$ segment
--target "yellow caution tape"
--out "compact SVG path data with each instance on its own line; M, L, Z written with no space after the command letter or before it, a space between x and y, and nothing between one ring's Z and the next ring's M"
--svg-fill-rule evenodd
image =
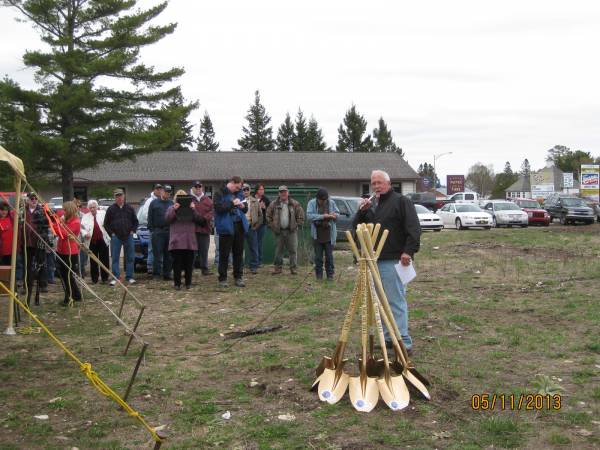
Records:
M81 370L95 388L103 395L110 398L118 404L131 416L135 418L148 430L155 442L162 442L162 440L153 427L148 424L140 414L136 411L124 400L104 382L92 368L91 364L87 362L83 362L60 341L37 316L30 311L28 307L17 298L14 293L7 288L1 281L0 286L14 301L20 305L23 309L69 357L75 361L79 366Z

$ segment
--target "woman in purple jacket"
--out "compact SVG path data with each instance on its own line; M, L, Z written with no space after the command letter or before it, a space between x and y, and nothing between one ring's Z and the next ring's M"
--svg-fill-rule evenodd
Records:
M194 255L197 250L197 243L195 231L196 224L202 225L202 222L206 220L198 214L194 208L190 208L191 198L182 190L178 190L174 198L174 205L169 207L166 213L166 221L170 226L169 251L171 255L173 263L173 276L175 289L181 289L181 271L184 270L185 274L185 288L189 289L191 285L194 259Z

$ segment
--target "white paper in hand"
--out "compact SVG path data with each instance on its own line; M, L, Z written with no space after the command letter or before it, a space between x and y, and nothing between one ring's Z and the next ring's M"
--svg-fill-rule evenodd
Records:
M399 277L403 285L405 286L416 277L416 272L412 263L412 261L408 266L404 266L399 263L395 265L396 270Z

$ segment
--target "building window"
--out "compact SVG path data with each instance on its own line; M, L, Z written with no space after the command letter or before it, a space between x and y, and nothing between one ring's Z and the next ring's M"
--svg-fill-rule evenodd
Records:
M392 183L392 189L396 192L400 194L402 194L402 184L400 183Z

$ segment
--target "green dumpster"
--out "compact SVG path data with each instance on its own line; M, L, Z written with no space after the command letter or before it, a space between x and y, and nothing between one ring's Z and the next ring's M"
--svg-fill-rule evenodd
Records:
M315 196L320 187L288 186L289 190L289 196L300 203L305 213L305 223L298 231L298 265L307 265L312 263L313 255L313 251L312 240L310 232L310 225L306 217L306 210L308 201ZM264 236L262 245L263 249L263 264L268 265L273 264L275 249L275 241L273 233L267 228ZM273 202L278 196L278 187L265 187L265 195ZM249 265L249 252L246 242L245 261L245 265ZM288 261L284 261L284 266L287 262ZM287 257L287 251L284 256Z

